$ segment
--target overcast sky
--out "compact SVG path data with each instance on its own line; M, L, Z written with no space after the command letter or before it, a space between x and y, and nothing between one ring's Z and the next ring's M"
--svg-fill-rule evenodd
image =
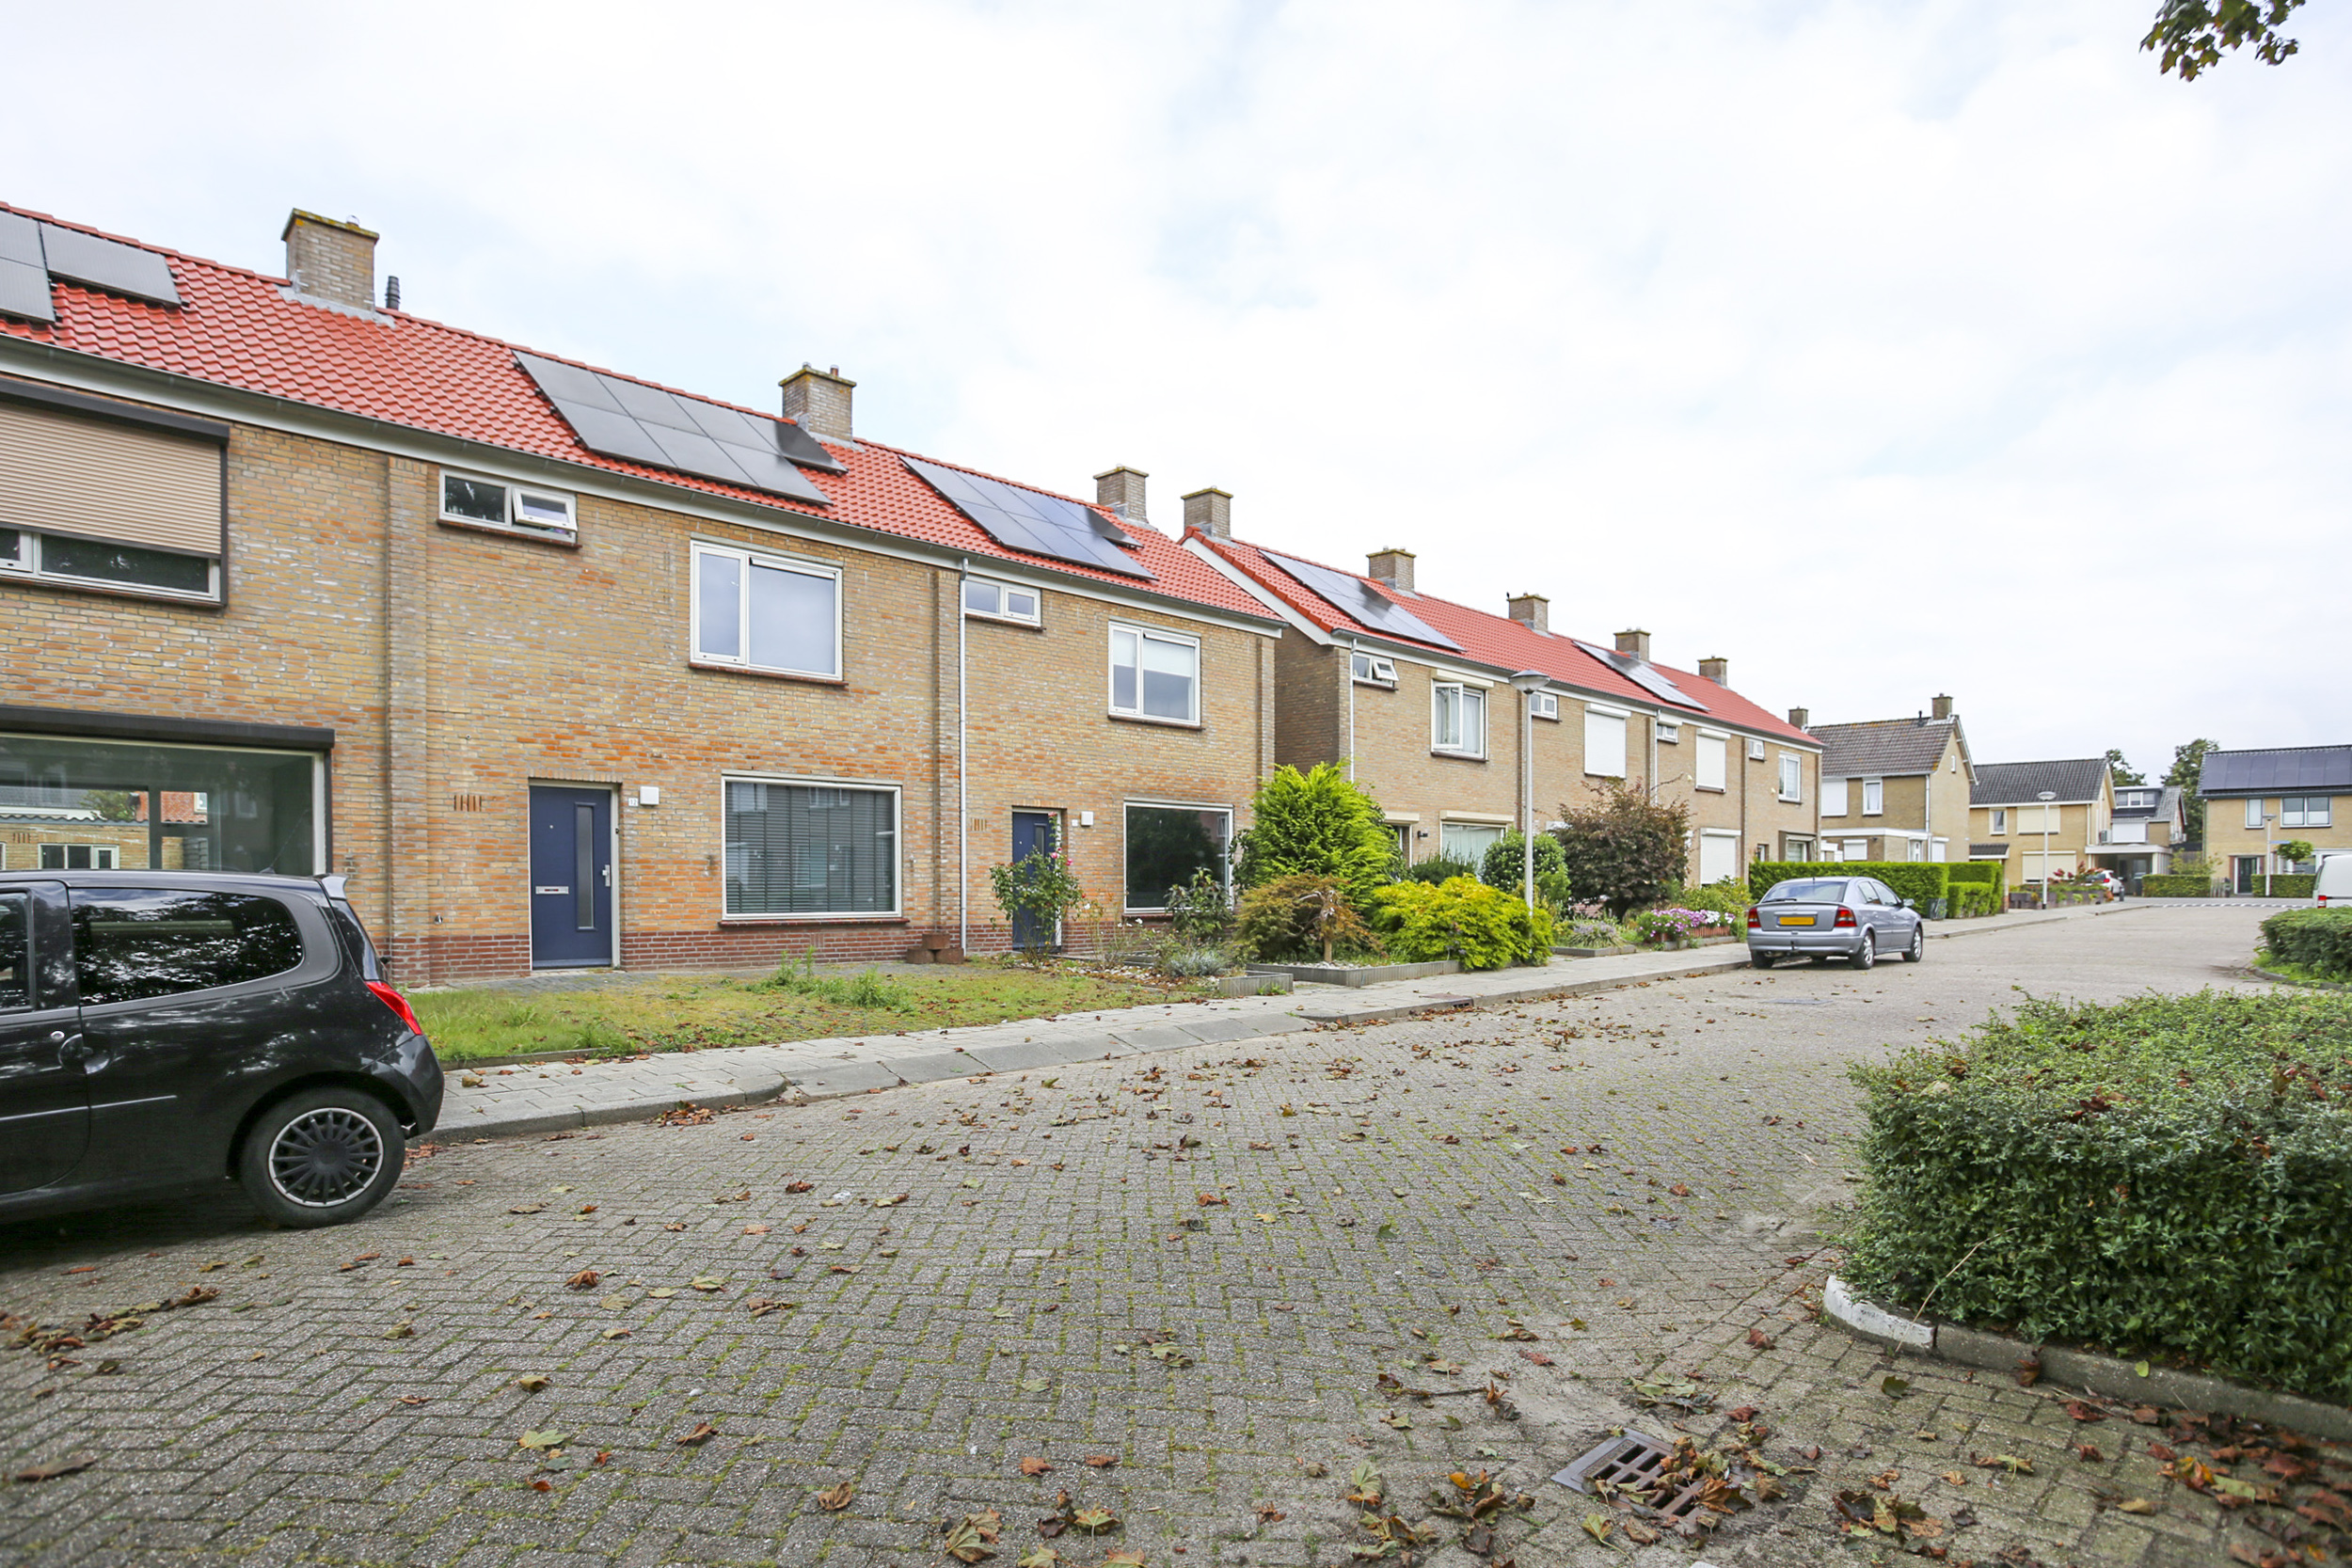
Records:
M1918 4L999 4L441 6L114 7L106 28L0 94L0 198L133 236L276 273L290 206L361 220L413 311L710 395L771 408L779 377L806 360L853 376L862 432L1024 481L1090 495L1090 474L1122 462L1150 471L1154 519L1173 528L1184 490L1221 484L1244 537L1345 565L1391 544L1417 550L1422 587L1497 610L1511 591L1548 593L1555 626L1595 639L1639 624L1666 663L1722 654L1748 695L1829 721L1907 715L1954 692L1979 761L2095 754L2115 744L2153 774L2194 734L2237 747L2352 741L2342 605L2352 573L2352 0L2315 0L2295 22L2305 51L2280 69L2237 57L2192 86L2161 76L2137 46L2154 0L1931 0Z

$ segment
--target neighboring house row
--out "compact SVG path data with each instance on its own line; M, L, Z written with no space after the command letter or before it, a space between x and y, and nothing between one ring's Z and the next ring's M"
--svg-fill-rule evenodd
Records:
M1820 847L1822 860L1932 863L1967 859L1970 800L1977 776L1963 731L1948 694L1932 698L1931 711L1914 718L1804 726L1821 745ZM1804 710L1795 710L1791 721L1805 725Z
M1812 737L1728 688L1726 660L1707 657L1692 672L1654 663L1647 631L1621 631L1606 645L1551 630L1543 595L1516 595L1502 616L1417 591L1411 552L1391 548L1369 552L1365 574L1331 567L1232 536L1230 495L1212 489L1186 497L1186 540L1288 623L1290 633L1277 645L1276 760L1302 768L1320 763L1340 764L1383 805L1400 850L1412 863L1441 855L1473 863L1526 814L1542 829L1594 799L1594 787L1629 782L1691 810L1687 880L1705 883L1740 877L1750 860L1809 858L1815 846L1820 748Z
M2205 800L2204 848L2217 875L2226 875L2231 890L2239 894L2265 891L2266 874L2311 870L2314 859L2331 852L2352 851L2352 744L2206 752L2202 758L2199 789ZM2280 844L2312 845L2312 858L2291 861L2278 852Z
M1689 673L1650 664L1645 633L1594 646L1548 631L1538 598L1498 617L1413 594L1406 555L1387 551L1384 583L1263 554L1231 540L1222 493L1191 496L1181 541L1150 523L1139 470L1106 470L1089 502L919 456L855 431L850 381L807 366L783 378L780 416L578 365L376 304L373 232L297 212L286 225L283 279L0 207L0 620L8 648L0 719L0 865L339 872L407 984L574 965L754 964L805 948L822 959L897 956L927 938L985 950L1007 944L988 869L1056 841L1111 914L1152 915L1197 868L1221 864L1257 784L1279 763L1352 759L1416 860L1444 848L1474 858L1521 810L1517 673L1534 670L1537 820L1597 781L1627 777L1693 804L1691 877L1716 880L1759 856L1810 857L1820 745L1727 689L1720 660Z
M2102 758L1977 765L1970 814L1970 860L2005 862L2007 884L2042 883L2051 873L2066 879L2099 865L2110 852L2116 802L2109 762Z

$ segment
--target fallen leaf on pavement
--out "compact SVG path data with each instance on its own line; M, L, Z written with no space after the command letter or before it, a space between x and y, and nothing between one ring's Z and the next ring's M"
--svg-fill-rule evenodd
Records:
M966 1515L961 1520L945 1527L946 1538L945 1550L948 1556L966 1563L977 1562L996 1555L989 1544L996 1540L1000 1531L1001 1518L997 1512L992 1509Z
M1999 1454L1989 1456L1978 1455L1973 1462L1977 1467L2007 1469L2011 1475L2030 1475L2036 1473L2030 1461L2008 1454Z
M1554 1365L1553 1358L1544 1353L1525 1350L1518 1353L1521 1357L1539 1367L1549 1367Z
M1054 1468L1045 1459L1035 1457L1026 1457L1018 1462L1021 1472L1025 1476L1035 1477L1048 1472Z
M1751 1347L1763 1350L1769 1350L1774 1348L1776 1342L1773 1337L1767 1335L1759 1328L1750 1328L1745 1340Z
M1072 1527L1090 1534L1105 1533L1118 1529L1120 1522L1109 1510L1099 1508L1076 1510L1071 1516Z
M1089 1467L1107 1468L1116 1466L1120 1462L1120 1457L1116 1455L1092 1455L1086 1458L1084 1462Z
M538 1492L552 1492L552 1482L545 1479L534 1479L530 1481L530 1488Z
M821 1509L831 1512L837 1512L847 1509L853 1497L855 1488L851 1482L842 1481L834 1486L816 1492L816 1500Z
M551 1379L543 1374L528 1374L514 1380L514 1386L528 1392L535 1392L549 1386Z
M2156 1513L2157 1509L2155 1504L2146 1498L2136 1497L2125 1500L2117 1505L2121 1513L2144 1515Z
M382 1338L389 1340L412 1338L416 1335L413 1323L403 1323L385 1332Z
M513 1206L507 1212L514 1214L530 1214L541 1212L545 1209L546 1204L534 1202L528 1204Z
M567 1434L558 1430L549 1429L537 1431L528 1430L516 1439L519 1446L539 1452L548 1452L561 1448L567 1439Z
M2064 1408L2069 1417L2078 1422L2086 1423L2103 1421L2107 1418L2106 1413L2085 1404L2081 1401L2065 1401Z
M90 1467L98 1462L94 1456L27 1467L14 1473L13 1479L17 1483L30 1484L72 1474Z
M1058 1568L1062 1560L1058 1553L1049 1546L1040 1545L1032 1548L1016 1560L1015 1568Z
M1882 1381L1881 1386L1882 1393L1890 1398L1901 1398L1911 1390L1910 1381L1897 1375L1890 1374Z
M771 1227L763 1222L744 1226L742 1232L745 1235L762 1235L771 1233Z
M707 1421L699 1421L693 1429L687 1433L674 1439L675 1443L680 1446L699 1445L718 1434L716 1427Z
M420 1406L429 1402L429 1397L409 1395L399 1397L398 1402L409 1406Z
M592 1289L599 1282L601 1276L597 1271L591 1269L584 1269L564 1280L567 1288L577 1291L584 1291Z

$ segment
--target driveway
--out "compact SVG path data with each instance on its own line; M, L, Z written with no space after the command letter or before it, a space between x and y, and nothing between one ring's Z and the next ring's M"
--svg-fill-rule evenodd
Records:
M88 1469L0 1489L0 1556L13 1561L944 1563L962 1542L1008 1565L1045 1545L1069 1563L1338 1564L1380 1543L1346 1493L1362 1464L1430 1563L1691 1562L1691 1547L1588 1535L1595 1501L1547 1479L1621 1425L1723 1443L1740 1407L1788 1495L1734 1515L1696 1555L1721 1566L1862 1560L1835 1530L1830 1499L1874 1478L1945 1523L1951 1561L2192 1564L2260 1538L2165 1478L2126 1418L2084 1428L2050 1390L1908 1361L1902 1398L1882 1391L1893 1365L1813 1317L1858 1117L1843 1068L1889 1045L1958 1031L2026 992L2093 999L2235 984L2261 911L2181 905L1932 943L1925 965L1733 972L1565 1001L1276 1037L985 1080L914 1085L850 1100L420 1151L395 1201L363 1223L325 1233L264 1231L233 1194L0 1229L0 1303L52 1327L210 1288L219 1295L53 1357L0 1349L0 1451L9 1471L87 1457ZM1426 1502L1452 1471L1497 1476L1509 1495L1486 1559Z

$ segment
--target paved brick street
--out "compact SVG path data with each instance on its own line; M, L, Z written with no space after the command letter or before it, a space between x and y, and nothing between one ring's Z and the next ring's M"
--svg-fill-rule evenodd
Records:
M1438 1528L1429 1562L1469 1564L1459 1526L1424 1506L1449 1470L1492 1470L1534 1504L1501 1513L1491 1561L1779 1564L1868 1560L1834 1531L1830 1497L1877 1474L1940 1519L1966 1505L1979 1522L1943 1537L1953 1560L2190 1565L2254 1537L2163 1477L2127 1419L2078 1429L2050 1390L1913 1360L1900 1401L1880 1391L1892 1364L1811 1316L1825 1269L1820 1229L1843 1196L1854 1101L1842 1066L1884 1045L1960 1029L2026 990L2095 999L2232 983L2262 911L2170 907L1934 944L1924 966L1728 973L1561 1002L1312 1033L715 1117L707 1122L443 1147L415 1161L396 1202L356 1227L302 1234L264 1230L235 1195L0 1229L0 1304L50 1325L212 1286L220 1295L84 1348L53 1370L34 1350L0 1351L0 1452L8 1468L94 1456L84 1472L0 1489L0 1560L24 1561L944 1563L942 1526L995 1509L1003 1565L1036 1548L1059 1492L1121 1525L1048 1540L1066 1563L1337 1564L1371 1544L1348 1478L1369 1461L1403 1520ZM1705 1442L1729 1435L1733 1407L1758 1406L1765 1456L1790 1467L1786 1498L1737 1515L1705 1546L1597 1542L1580 1527L1595 1502L1546 1479L1619 1423L1661 1431L1676 1412L1638 1410L1627 1381L1696 1374L1715 1412L1680 1418ZM2029 1476L1973 1465L1996 1452L2030 1461ZM1382 1373L1440 1396L1427 1402L1378 1388ZM551 1465L517 1439L560 1433Z

